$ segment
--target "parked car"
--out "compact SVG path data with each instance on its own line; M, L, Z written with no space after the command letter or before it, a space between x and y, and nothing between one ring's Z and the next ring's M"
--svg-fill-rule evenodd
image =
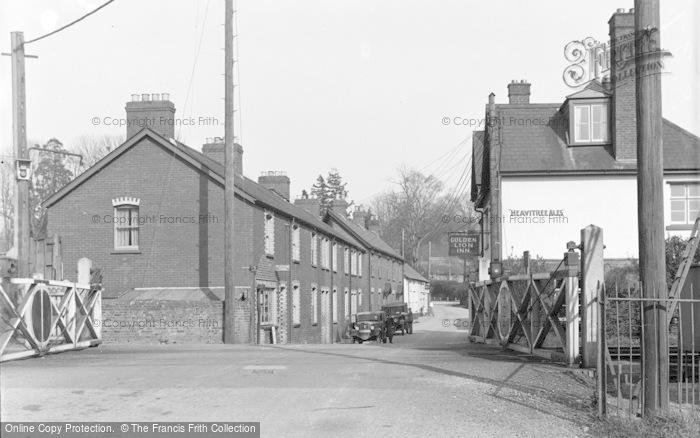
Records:
M381 306L382 311L393 318L394 324L394 333L400 331L403 336L405 333L412 334L412 329L413 319L412 314L409 314L408 308L408 304L404 302L397 302L395 303L385 304Z
M361 312L357 313L355 321L350 330L350 335L354 343L356 342L361 344L364 342L375 340L379 343L386 343L386 313L382 311L373 311L371 312Z

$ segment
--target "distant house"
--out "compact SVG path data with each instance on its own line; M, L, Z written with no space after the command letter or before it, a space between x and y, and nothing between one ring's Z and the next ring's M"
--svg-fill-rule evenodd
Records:
M610 76L619 80L601 83L592 82L584 88L567 96L562 102L544 104L530 103L530 84L524 81L514 81L508 85L508 104L496 104L493 92L486 107L488 128L473 135L472 201L483 215L482 226L487 236L484 246L485 259L493 261L526 251L550 259L560 259L568 241L580 242L580 229L592 224L603 227L606 259L638 258L636 163L635 75L626 78L613 58ZM664 218L667 234L688 235L700 206L700 138L669 121L663 120ZM613 42L629 40L621 37L634 31L634 13L616 12L610 20L610 37Z
M173 139L175 109L168 96L135 96L127 105L127 141L47 200L48 232L62 236L64 266L75 266L79 257L89 257L102 272L105 289L105 337L122 341L133 338L180 342L194 341L221 342L224 275L224 143L219 138L206 143L201 153ZM236 144L235 235L236 302L227 304L235 307L235 342L242 343L255 342L258 338L270 343L273 329L278 343L330 343L338 340L345 320L359 311L369 310L385 299L386 283L393 294L399 292L402 275L402 260L356 225L349 225L333 212L326 223L320 219L318 200L306 198L290 202L290 180L283 172L266 172L255 182L242 175L242 148ZM134 327L140 320L143 327Z
M430 282L408 265L405 265L404 270L404 301L407 303L414 313L418 313L422 310L427 311L430 298Z

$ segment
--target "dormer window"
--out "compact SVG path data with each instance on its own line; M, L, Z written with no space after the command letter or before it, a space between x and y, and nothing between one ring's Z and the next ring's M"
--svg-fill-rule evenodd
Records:
M610 112L611 93L606 90L604 86L595 80L582 90L568 96L560 109L565 119L568 119L569 128L567 134L569 146L575 146L607 145L611 143L610 122L611 110Z
M579 104L573 103L573 143L578 144L582 144L586 143L593 144L605 144L609 142L608 103Z

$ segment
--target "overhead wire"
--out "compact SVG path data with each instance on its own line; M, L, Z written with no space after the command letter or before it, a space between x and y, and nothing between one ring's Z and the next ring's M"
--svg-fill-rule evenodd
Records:
M81 21L100 10L116 0L110 0L108 1L92 11L88 13L68 24L60 28L42 36L24 42L25 45L38 41L53 35L63 30L72 26Z

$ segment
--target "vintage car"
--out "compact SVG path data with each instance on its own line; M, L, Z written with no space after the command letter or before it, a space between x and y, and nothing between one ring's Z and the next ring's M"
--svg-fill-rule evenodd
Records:
M403 336L405 333L412 334L412 329L413 321L412 314L409 314L408 309L408 304L403 302L397 302L395 303L385 304L381 306L382 311L393 318L394 324L394 332L396 333L400 331Z
M371 312L361 312L357 313L355 322L351 325L350 333L353 343L357 342L361 344L367 341L375 340L379 343L386 343L386 313L382 311L373 311Z

